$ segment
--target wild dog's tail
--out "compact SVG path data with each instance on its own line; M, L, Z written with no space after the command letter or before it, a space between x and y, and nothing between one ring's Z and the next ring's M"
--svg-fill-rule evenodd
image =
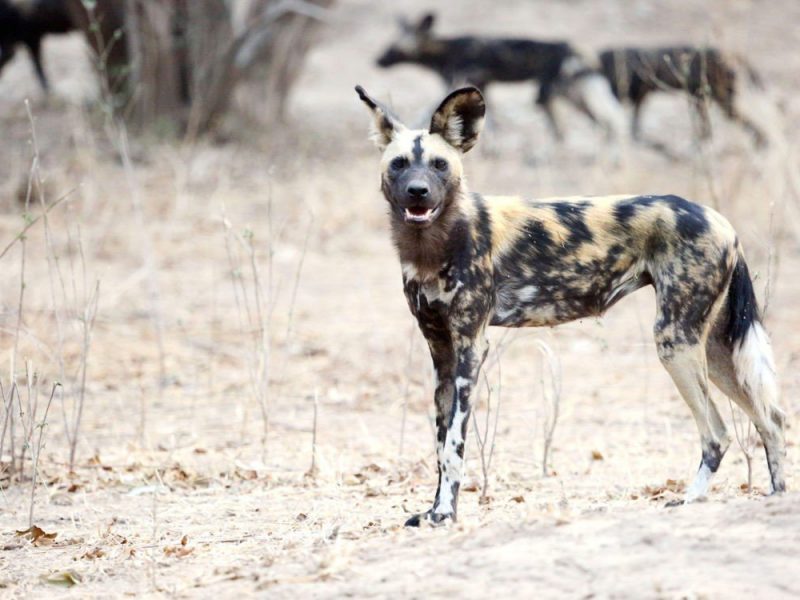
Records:
M778 387L773 355L770 340L761 322L761 318L749 270L740 250L729 285L727 304L727 321L725 333L726 340L731 348L736 378L739 385L752 402L753 408L765 420L773 420L776 415L783 416L778 404Z

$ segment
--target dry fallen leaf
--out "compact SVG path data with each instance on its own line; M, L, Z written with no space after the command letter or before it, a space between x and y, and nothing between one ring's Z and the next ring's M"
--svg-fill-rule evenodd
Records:
M163 551L165 555L180 558L187 556L193 552L194 548L183 546L166 546Z
M238 477L244 480L254 480L258 478L258 474L256 470L252 469L247 469L237 468L235 472Z
M18 530L15 535L24 539L30 540L34 545L38 546L51 545L54 541L58 534L56 533L47 533L38 526L35 525L25 530Z
M72 570L65 571L41 576L42 581L49 584L70 587L81 583L83 579L81 575Z
M364 482L365 478L360 472L355 474L345 474L342 480L344 485L353 486L359 485Z
M672 479L667 479L664 485L647 485L642 490L643 494L654 500L660 500L665 498L670 492L675 493L682 493L685 489L685 482Z
M604 456L601 452L597 450L593 450L591 454L592 460L599 461L604 460Z
M105 552L99 547L96 547L84 553L81 557L85 559L94 560L105 556Z
M517 503L523 503L526 501L525 500L524 496L520 495L512 497L512 500Z

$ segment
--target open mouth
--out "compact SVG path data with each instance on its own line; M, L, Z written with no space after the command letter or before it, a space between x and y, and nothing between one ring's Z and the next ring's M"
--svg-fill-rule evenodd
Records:
M438 207L428 207L418 206L416 207L409 207L404 209L404 217L406 222L413 223L427 223L433 220L438 210Z

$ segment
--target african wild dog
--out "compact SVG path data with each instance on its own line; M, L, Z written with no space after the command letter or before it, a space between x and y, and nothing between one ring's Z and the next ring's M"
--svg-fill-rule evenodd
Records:
M28 48L38 79L43 90L47 93L49 86L42 64L41 51L41 42L44 35L68 33L76 28L71 18L67 0L30 0L26 2L14 2L10 0L0 0L0 72L5 65L14 56L17 44L23 44Z
M716 102L730 120L740 123L754 138L757 145L764 145L767 139L761 129L742 113L741 108L736 106L737 94L741 94L741 86L744 80L760 88L761 82L754 70L741 59L727 57L714 48L701 49L687 46L644 49L628 47L604 50L599 55L602 71L610 83L614 95L620 100L633 102L632 134L636 139L640 137L641 108L645 99L652 91L681 90L689 95L700 119L702 137L708 137L710 129L707 100Z
M481 91L471 86L450 93L434 113L428 130L409 130L389 110L358 86L355 90L374 115L373 137L381 151L381 188L390 209L392 237L401 261L405 296L430 349L436 376L435 394L439 482L432 509L408 520L409 526L455 519L472 391L487 351L486 326L550 326L601 313L626 295L648 284L655 288L657 307L654 335L660 359L692 411L701 435L702 459L696 478L685 494L685 502L704 496L731 439L709 393L708 378L741 407L755 424L763 440L774 492L784 491L784 415L777 406L778 389L769 338L760 322L753 287L738 238L729 223L715 211L675 196L584 197L533 201L515 197L485 196L467 191L460 156L475 145L486 113Z
M565 76L561 69L573 63L585 64L585 60L569 43L562 41L546 42L526 39L467 36L448 38L435 36L433 29L435 14L426 14L415 25L400 19L401 35L377 60L378 66L386 68L403 63L417 64L432 70L442 78L449 91L455 86L469 83L484 91L491 82L538 81L539 87L536 103L545 111L550 128L557 139L564 139L553 108L553 101L556 97L556 87ZM616 105L607 83L599 75L594 83L583 77L580 82L592 88L592 95L585 94L583 86L571 86L569 94L560 94L594 122L603 126L609 135L616 133L616 115L607 101L603 103L604 93ZM586 71L586 75L589 79L597 71Z

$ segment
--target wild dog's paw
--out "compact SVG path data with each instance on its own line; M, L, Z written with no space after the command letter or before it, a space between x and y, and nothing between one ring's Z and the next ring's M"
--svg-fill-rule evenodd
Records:
M779 481L776 485L774 482L771 486L770 496L779 496L786 492L786 485L784 481Z
M409 518L405 523L405 527L419 527L425 524L435 527L443 525L448 523L454 521L454 515L451 513L445 513L433 512L433 510L429 510L423 513L416 514Z

